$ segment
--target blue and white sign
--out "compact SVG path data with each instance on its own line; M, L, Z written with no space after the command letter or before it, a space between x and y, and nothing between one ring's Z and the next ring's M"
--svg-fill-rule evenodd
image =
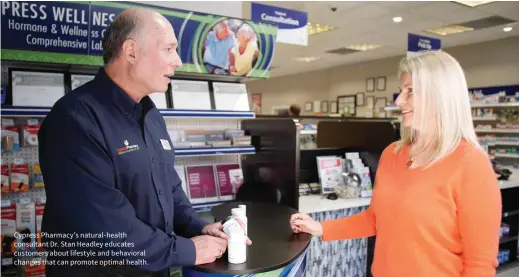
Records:
M408 49L407 56L409 57L418 54L423 51L440 50L441 48L441 40L436 38L428 37L409 33L408 36Z
M304 12L286 9L252 2L251 5L251 20L264 23L275 24L278 26L276 42L308 46L308 14Z

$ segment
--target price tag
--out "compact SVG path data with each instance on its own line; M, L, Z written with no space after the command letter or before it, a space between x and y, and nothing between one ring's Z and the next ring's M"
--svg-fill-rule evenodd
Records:
M31 203L31 199L29 198L20 198L19 201L19 203L23 205L27 205Z
M18 158L14 159L13 163L17 165L21 165L24 164L24 159L22 158Z
M9 200L1 200L1 207L6 207L11 206L11 201Z
M2 119L2 125L9 126L15 125L14 124L14 120L12 119Z
M38 125L39 123L38 119L28 119L27 122L27 124L31 126Z

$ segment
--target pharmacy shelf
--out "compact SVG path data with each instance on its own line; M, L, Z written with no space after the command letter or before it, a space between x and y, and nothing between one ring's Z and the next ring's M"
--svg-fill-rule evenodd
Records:
M236 118L238 119L255 118L255 115L253 111L228 111L206 110L189 110L167 109L160 109L159 111L162 116L166 118ZM44 117L50 112L51 108L49 107L37 107L15 106L2 106L1 111L1 116L18 117Z
M518 146L519 148L519 141L496 141L494 142L488 142L487 144L490 146Z
M494 156L497 158L508 158L519 159L519 154L513 153L496 153Z
M514 134L519 134L519 129L500 129L495 128L491 129L475 129L476 133L497 133Z
M498 119L495 117L473 117L473 119L472 117L473 121L495 121Z
M226 201L222 201L210 202L204 203L192 204L192 206L196 212L205 212L210 211L212 207L222 204L227 203L232 201L230 200Z
M519 102L513 102L509 103L489 103L491 104L484 103L478 104L480 103L475 103L471 104L471 108L510 108L519 107ZM397 106L390 106L383 108L387 111L398 111L401 109Z
M225 155L248 154L255 154L255 150L254 146L233 146L231 147L213 147L191 148L175 148L175 155L178 157L206 156L218 156Z
M508 103L475 103L471 104L471 107L474 108L508 108L519 107L519 102L512 102Z

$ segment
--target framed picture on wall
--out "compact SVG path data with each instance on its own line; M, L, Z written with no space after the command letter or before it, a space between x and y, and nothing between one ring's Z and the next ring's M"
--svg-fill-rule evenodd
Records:
M376 85L377 91L385 91L386 89L386 77L384 76L380 76L382 77L377 77L376 81Z
M374 92L375 90L375 78L370 78L366 79L366 92Z
M330 113L338 113L337 108L337 101L330 101Z
M337 98L338 106L338 113L343 114L354 116L356 115L356 110L357 102L356 104L357 97L354 95L348 95L346 96L340 96Z
M313 110L313 103L311 102L306 102L305 105L304 111L307 112L312 112Z
M322 101L321 104L321 112L326 113L330 112L329 111L328 101Z
M366 106L369 108L373 108L374 106L374 96L367 96L366 99Z
M365 94L361 92L360 92L356 94L357 100L356 98L357 104L357 106L365 106Z

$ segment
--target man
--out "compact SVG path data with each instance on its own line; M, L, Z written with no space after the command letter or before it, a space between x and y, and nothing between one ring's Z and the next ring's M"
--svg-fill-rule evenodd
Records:
M43 123L39 133L39 157L46 186L47 200L41 229L46 235L43 240L49 253L46 276L169 276L168 268L174 266L188 266L212 262L226 251L227 241L221 223L209 224L199 218L193 209L181 186L181 182L174 168L174 151L163 119L148 95L157 91L166 91L174 69L183 66L176 51L177 41L172 25L160 14L147 10L126 10L117 16L106 32L103 41L105 67L100 69L94 80L67 94L57 102Z
M296 117L300 116L300 110L301 110L300 106L296 104L292 104L289 108L288 112L290 116L294 116Z
M233 47L234 47L235 41L233 34L232 34L226 21L221 21L215 25L213 30L208 33L204 46L203 60L209 73L220 75L229 75L229 54Z

